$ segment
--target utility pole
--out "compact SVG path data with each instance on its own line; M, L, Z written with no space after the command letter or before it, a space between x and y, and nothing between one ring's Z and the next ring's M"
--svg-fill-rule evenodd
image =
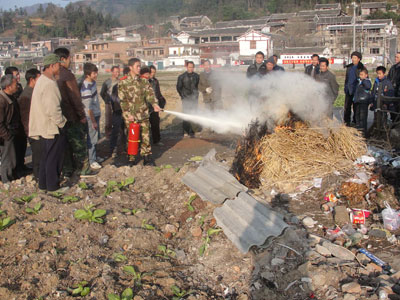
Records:
M355 2L352 2L353 8L353 51L356 51L356 10L357 6Z

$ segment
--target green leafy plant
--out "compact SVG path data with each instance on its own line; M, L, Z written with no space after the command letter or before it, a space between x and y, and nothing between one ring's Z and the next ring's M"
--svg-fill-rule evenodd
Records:
M118 262L122 262L127 260L127 257L125 256L121 253L114 253L113 256L114 261Z
M7 213L6 212L5 210L0 210L0 216Z
M133 298L133 292L131 288L127 288L122 292L121 296L120 296L116 294L108 294L108 300L132 300Z
M83 296L81 297L87 296L90 292L90 287L88 287L88 282L86 281L80 281L77 286L72 288L70 288L66 289L70 292L72 296Z
M88 190L89 188L87 184L85 184L87 183L82 181L78 183L78 187L83 190Z
M181 289L175 285L171 286L171 288L174 295L175 296L171 299L174 300L179 300L189 295L194 293L194 291L189 290L187 291L183 289Z
M52 192L48 193L50 196L60 199L64 196L64 193L55 191L56 192Z
M85 208L83 209L79 209L74 212L74 217L79 220L87 220L90 222L100 223L104 223L104 219L103 218L106 214L106 210L101 209L97 209L93 211L92 208L96 206L94 205L88 205L90 206L85 206Z
M75 196L64 196L63 198L62 196L61 202L64 203L71 203L78 202L80 200L79 197Z
M167 248L167 246L163 245L158 245L158 251L162 254L156 254L157 257L161 257L165 259L168 259L172 257L172 258L176 256L176 255L175 251L172 250Z
M40 203L38 203L32 208L27 207L25 210L26 212L30 214L34 214L37 215L41 209L42 208L42 204Z
M8 227L15 223L15 220L13 220L9 217L4 217L6 218L0 219L0 231L2 231Z
M121 182L113 181L108 181L107 184L106 191L104 192L104 196L107 196L111 194L112 192L117 191L121 191L126 189L127 187L135 182L135 179L132 177L130 177L125 180L119 181Z
M146 219L144 219L143 218L141 227L147 230L155 230L155 227L153 225L149 224L148 224Z
M161 165L160 167L156 166L155 169L156 172L160 172L164 169L172 169L173 167L172 165L168 164L166 165Z
M122 209L123 214L124 213L128 213L134 215L135 215L146 210L145 208L140 208L138 209Z
M208 215L205 215L201 216L201 217L198 222L198 223L200 227L204 225L205 219L207 216Z
M142 279L147 276L151 275L151 273L142 272L144 273L142 273L138 271L137 272L133 266L131 266L127 265L123 267L123 271L128 274L131 275L134 281L134 282L137 286L141 286L142 284Z
M25 196L19 197L15 197L14 200L15 201L18 203L29 203L30 201L36 197L37 197L37 193L33 193L33 194Z
M194 212L195 210L196 209L192 206L192 202L197 198L197 194L194 193L190 195L188 202L187 202L184 204L188 207L187 208L190 212Z
M211 241L211 236L218 233L222 231L222 229L218 228L211 228L207 230L207 234L206 237L203 237L203 243L199 249L199 255L202 256L203 256L205 252L209 246L209 245Z

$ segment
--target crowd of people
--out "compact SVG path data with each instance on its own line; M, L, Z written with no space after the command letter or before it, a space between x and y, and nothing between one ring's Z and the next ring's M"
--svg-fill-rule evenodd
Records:
M367 68L361 63L362 55L359 51L354 51L351 55L352 63L345 65L346 72L344 88L345 98L343 120L347 126L354 126L363 132L364 136L368 135L367 125L368 111L377 109L377 100L379 95L390 97L400 97L400 52L395 55L395 63L391 68L387 77L385 66L379 66L375 69L376 77L373 86L370 80ZM327 116L333 118L333 106L339 94L339 86L334 73L329 70L329 60L314 53L311 58L311 64L305 67L305 73L317 81L325 84L326 100L328 105ZM247 77L251 78L254 76L260 78L274 71L284 71L283 68L277 65L277 56L275 55L265 60L263 52L258 52L255 56L255 62L247 68ZM393 101L384 105L384 108L390 111L390 116L392 123L396 120L400 108L397 102Z
M161 143L159 112L166 106L166 100L162 95L154 66L142 67L140 59L134 58L130 59L121 76L121 69L118 65L111 68L111 77L104 82L100 90L100 96L104 100L105 112L105 136L108 141L108 154L103 158L98 156L96 149L100 139L100 127L101 111L97 83L98 69L93 63L85 63L83 67L83 76L77 80L70 69L71 61L70 51L65 48L58 48L51 54L44 56L42 73L36 69L31 69L25 72L26 88L21 87L19 70L15 67L8 67L0 81L0 152L1 156L0 177L3 184L32 172L41 190L54 191L60 187L61 175L65 178L94 176L104 160L110 157L115 158L125 152L128 139L127 130L132 122L140 123L140 136L139 151L140 155L128 155L128 165L136 165L141 157L144 165L155 165L152 155L152 145ZM368 111L376 108L376 102L379 94L386 96L400 96L400 52L396 56L396 63L391 69L387 78L385 66L376 67L376 78L372 86L368 75L368 71L361 62L362 54L356 51L351 54L352 63L346 66L344 118L346 125L355 126L366 134ZM186 62L186 71L178 77L176 87L178 93L182 101L182 112L191 112L198 110L199 96L201 92L205 107L209 110L222 109L221 88L217 82L210 61L206 60L203 64L204 71L199 74L195 72L195 65L192 61ZM333 105L338 95L339 87L335 76L329 69L329 60L314 53L311 65L305 67L305 74L326 85L326 100L328 104L328 117L333 118ZM274 55L265 60L264 52L257 52L254 63L249 66L246 74L248 78L260 78L274 72L284 72L284 68L277 65L278 57ZM191 122L183 121L183 135L193 138L199 129ZM28 141L32 152L32 170L25 165L25 157ZM389 103L386 108L392 111L392 122L396 118L399 107L394 103Z
M1 156L0 175L1 181L5 183L33 172L34 179L38 182L39 189L49 191L59 190L61 178L94 176L105 158L117 156L126 150L127 137L126 130L131 122L136 122L141 124L140 153L145 165L155 165L151 155L150 133L154 144L160 143L160 119L158 113L167 102L161 93L159 83L156 77L156 67L142 68L140 60L135 58L129 60L128 65L123 71L124 76L120 78L120 66L112 66L111 77L102 84L100 95L105 103L105 135L109 145L109 151L105 157L99 157L96 150L100 137L100 124L101 112L97 86L98 69L93 63L85 63L83 67L83 76L77 80L70 69L71 57L69 50L65 48L59 48L43 58L43 70L31 69L25 72L26 84L25 90L21 87L19 71L16 67L8 67L0 81L0 152ZM32 152L32 168L28 168L25 163L25 157L28 141ZM130 155L128 164L133 165L139 161L139 157Z

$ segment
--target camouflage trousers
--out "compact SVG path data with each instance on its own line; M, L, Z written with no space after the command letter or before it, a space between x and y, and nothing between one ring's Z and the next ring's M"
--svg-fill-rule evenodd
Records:
M149 119L145 120L138 122L140 125L140 142L139 147L140 155L143 157L152 154L151 149L150 134L151 132ZM126 128L129 130L130 121L125 121ZM129 138L129 133L128 131L127 138ZM131 156L130 158L130 159L134 156Z
M63 174L71 174L75 171L81 174L84 174L90 169L88 157L87 142L87 125L79 122L67 122L66 127L66 132L67 144L64 161L63 170Z

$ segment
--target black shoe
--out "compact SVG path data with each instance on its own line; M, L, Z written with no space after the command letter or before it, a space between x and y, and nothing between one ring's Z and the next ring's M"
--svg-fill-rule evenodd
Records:
M22 169L23 171L28 172L32 172L33 170L34 169L25 165L22 167Z
M152 155L148 155L144 157L143 165L148 166L156 166L155 162L154 161L151 156Z

